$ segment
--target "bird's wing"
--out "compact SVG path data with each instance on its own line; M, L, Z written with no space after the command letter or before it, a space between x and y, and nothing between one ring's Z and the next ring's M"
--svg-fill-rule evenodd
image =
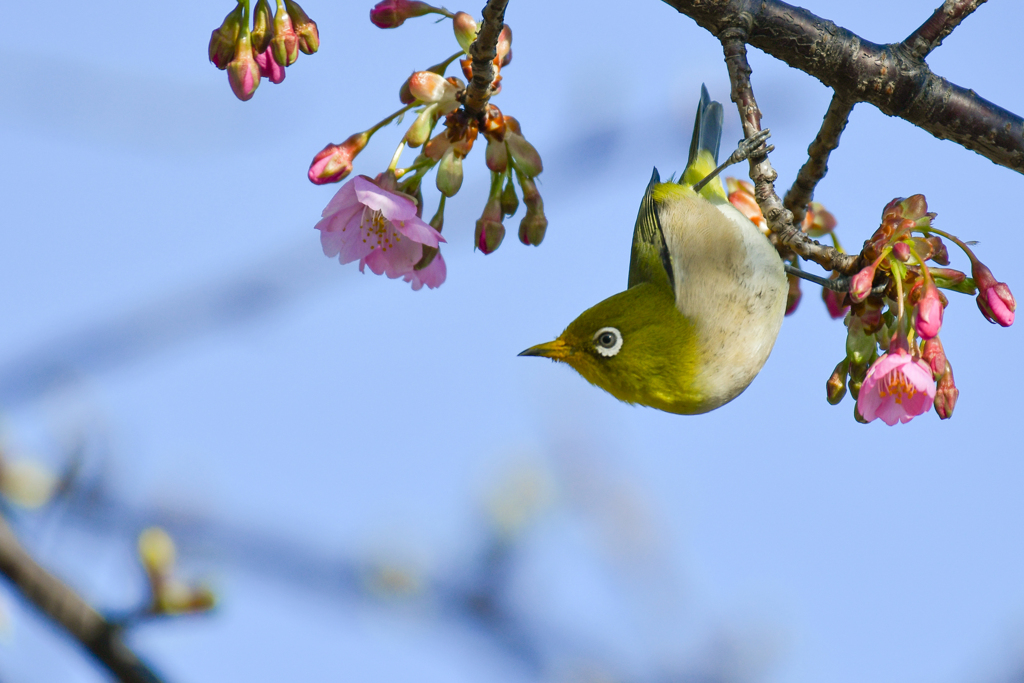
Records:
M627 287L646 282L660 283L674 291L675 280L670 255L660 221L654 195L654 187L660 183L660 175L655 167L640 207L634 230Z

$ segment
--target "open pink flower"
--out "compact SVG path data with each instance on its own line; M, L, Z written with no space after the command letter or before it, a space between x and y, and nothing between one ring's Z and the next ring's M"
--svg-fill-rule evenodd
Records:
M416 206L409 197L382 189L375 182L364 176L356 176L342 186L323 211L322 218L315 226L321 233L321 243L325 255L338 258L342 265L359 259L361 271L367 266L376 274L386 274L390 279L413 274L414 267L421 259L424 245L436 247L444 240L440 233L416 215ZM434 287L442 283L445 275L435 276L436 270L425 276L422 270L410 281L430 284L425 278L431 278Z
M904 350L898 348L878 358L870 367L858 395L857 410L868 423L879 417L889 426L910 421L914 417L928 411L932 405L937 387L930 368L923 360L916 360Z
M412 290L417 291L425 285L432 289L437 287L445 281L446 277L446 265L441 254L439 252L428 266L420 270L414 270L404 275L404 280L412 285Z

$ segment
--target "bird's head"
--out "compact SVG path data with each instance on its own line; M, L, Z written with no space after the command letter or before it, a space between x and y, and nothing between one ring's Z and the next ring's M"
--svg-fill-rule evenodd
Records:
M529 348L518 355L545 357L568 364L589 382L607 391L622 401L641 404L676 413L701 413L703 396L696 381L700 363L696 331L692 322L677 310L671 289L651 283L642 283L608 298L582 313L553 341Z

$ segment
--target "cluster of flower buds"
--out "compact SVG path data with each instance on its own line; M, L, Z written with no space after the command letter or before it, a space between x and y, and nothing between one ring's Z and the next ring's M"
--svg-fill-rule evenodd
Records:
M138 549L139 557L149 581L151 592L151 602L147 610L154 614L180 614L202 612L212 609L215 603L215 598L211 590L205 586L195 586L186 583L175 577L176 549L173 541L163 528L151 527L141 533L138 540Z
M754 187L750 182L730 177L726 179L728 201L768 236L770 232L767 223L754 197ZM801 226L803 232L814 238L829 236L836 249L843 250L834 231L838 221L821 203L811 201L807 206ZM842 304L843 295L822 287L822 297L829 315L834 319L843 318L848 307ZM786 315L790 315L797 309L802 296L800 278L793 275L788 276L789 291L787 300ZM800 267L795 255L791 260L792 265Z
M353 171L353 161L377 131L412 110L415 116L399 143L389 168L374 178L359 175L343 185L324 212L318 225L325 254L338 257L342 264L359 259L361 269L368 265L374 273L403 278L415 288L440 286L446 276L445 264L438 251L446 201L461 190L464 176L463 162L481 135L486 142L485 161L490 174L490 190L474 236L475 247L487 255L499 247L505 236L504 220L519 209L518 183L526 209L518 230L522 244L540 245L547 228L544 206L534 178L544 169L539 153L523 135L520 123L489 102L479 113L466 107L467 84L459 77L445 75L448 68L458 58L466 80L473 80L472 59L468 56L480 28L471 15L407 0L382 0L370 12L370 21L380 28L395 28L411 18L435 13L451 20L459 51L434 66L411 74L398 90L402 107L369 129L351 136L340 144L329 144L314 157L307 175L314 184L341 182ZM511 63L511 29L505 24L498 33L487 97L491 98L501 91L502 69ZM423 180L430 171L435 171L435 185L440 195L437 209L428 223L423 220ZM403 169L397 164L406 147L421 150L414 160Z
M294 64L300 51L311 55L319 48L319 36L316 24L294 0L276 0L276 11L272 11L268 0L258 0L250 13L250 0L238 0L237 7L226 16L221 26L212 32L209 47L209 59L219 69L227 71L231 89L240 100L247 101L253 96L263 77L276 84L285 80L285 67Z
M845 356L826 383L827 400L834 405L840 402L848 389L856 400L855 418L864 423L880 418L889 425L906 422L934 407L941 420L951 417L959 394L951 367L938 336L948 300L940 289L977 295L978 305L986 319L1008 327L1014 321L1015 301L1006 284L997 282L987 267L981 263L965 242L931 225L936 214L928 212L924 195L893 199L884 209L880 227L865 243L860 257L866 265L850 279L850 290L837 304L851 307L845 318L848 331ZM972 277L949 267L949 252L943 238L950 240L963 250L971 262Z

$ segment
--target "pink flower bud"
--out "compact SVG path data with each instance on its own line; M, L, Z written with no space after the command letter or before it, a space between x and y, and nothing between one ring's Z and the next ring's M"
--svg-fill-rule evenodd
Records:
M544 213L543 200L533 179L520 175L518 176L523 193L523 200L527 207L527 211L519 226L519 239L523 244L537 246L541 243L546 233L548 222Z
M478 29L477 23L471 15L460 11L455 14L453 20L453 27L456 39L467 55L476 36Z
M235 57L228 65L227 69L230 87L238 99L245 101L250 100L259 85L261 76L260 69L253 55L248 31L243 31L237 42Z
M313 54L319 49L319 36L316 22L312 20L298 4L292 0L285 0L286 9L293 23L293 27L298 39L299 50L306 54Z
M277 11L274 20L274 35L271 42L272 55L277 63L284 67L292 65L297 59L299 54L298 43L298 38L294 30L293 23L287 11L282 8Z
M476 223L475 236L475 246L485 254L489 254L498 248L505 235L505 229L501 222L502 214L500 195L492 194L488 199L481 217Z
M1014 322L1016 305L1014 297L1005 283L997 282L989 269L979 261L974 260L972 264L972 275L979 290L977 302L982 313L990 322L997 323L1004 327L1010 326Z
M860 271L854 275L850 282L850 290L849 295L853 302L859 302L864 300L870 295L875 274L876 266L874 263L865 267Z
M253 28L251 32L251 38L254 55L260 55L268 50L271 41L273 37L273 14L270 6L268 0L258 0L252 11L253 21Z
M822 298L826 306L828 313L832 319L840 319L844 317L849 308L849 304L845 302L846 294L822 287Z
M438 74L428 71L421 71L413 73L408 80L410 93L415 99L425 103L450 103L455 101L455 96L458 90L457 86Z
M942 325L943 313L943 307L939 292L932 281L925 284L925 291L917 305L914 323L917 334L923 339L927 340L936 337Z
M308 179L316 185L342 181L351 171L353 158L366 146L370 137L368 133L362 132L351 136L340 145L330 144L317 154L310 166L308 173Z
M426 3L407 0L383 0L375 5L370 11L370 19L373 24L382 29L395 28L403 24L406 19L422 16L436 11L438 9Z
M794 275L788 275L788 288L787 301L785 313L786 316L790 315L795 312L802 297L799 277Z
M908 262L911 256L910 251L910 246L905 242L901 241L893 245L892 253L896 259L904 263Z
M460 190L463 179L462 157L457 154L453 148L449 147L442 157L438 165L436 180L437 189L443 194L448 197L454 196Z
M934 379L938 380L945 371L947 363L947 359L944 353L944 349L938 337L934 337L926 341L922 346L922 360L928 364L932 371Z
M261 76L268 78L272 83L276 84L280 83L284 80L286 73L285 68L276 63L272 56L270 48L268 48L262 53L255 55L255 60L260 69Z
M241 28L243 8L240 4L226 16L221 26L212 32L208 50L210 61L220 70L226 69L235 56L237 39Z

